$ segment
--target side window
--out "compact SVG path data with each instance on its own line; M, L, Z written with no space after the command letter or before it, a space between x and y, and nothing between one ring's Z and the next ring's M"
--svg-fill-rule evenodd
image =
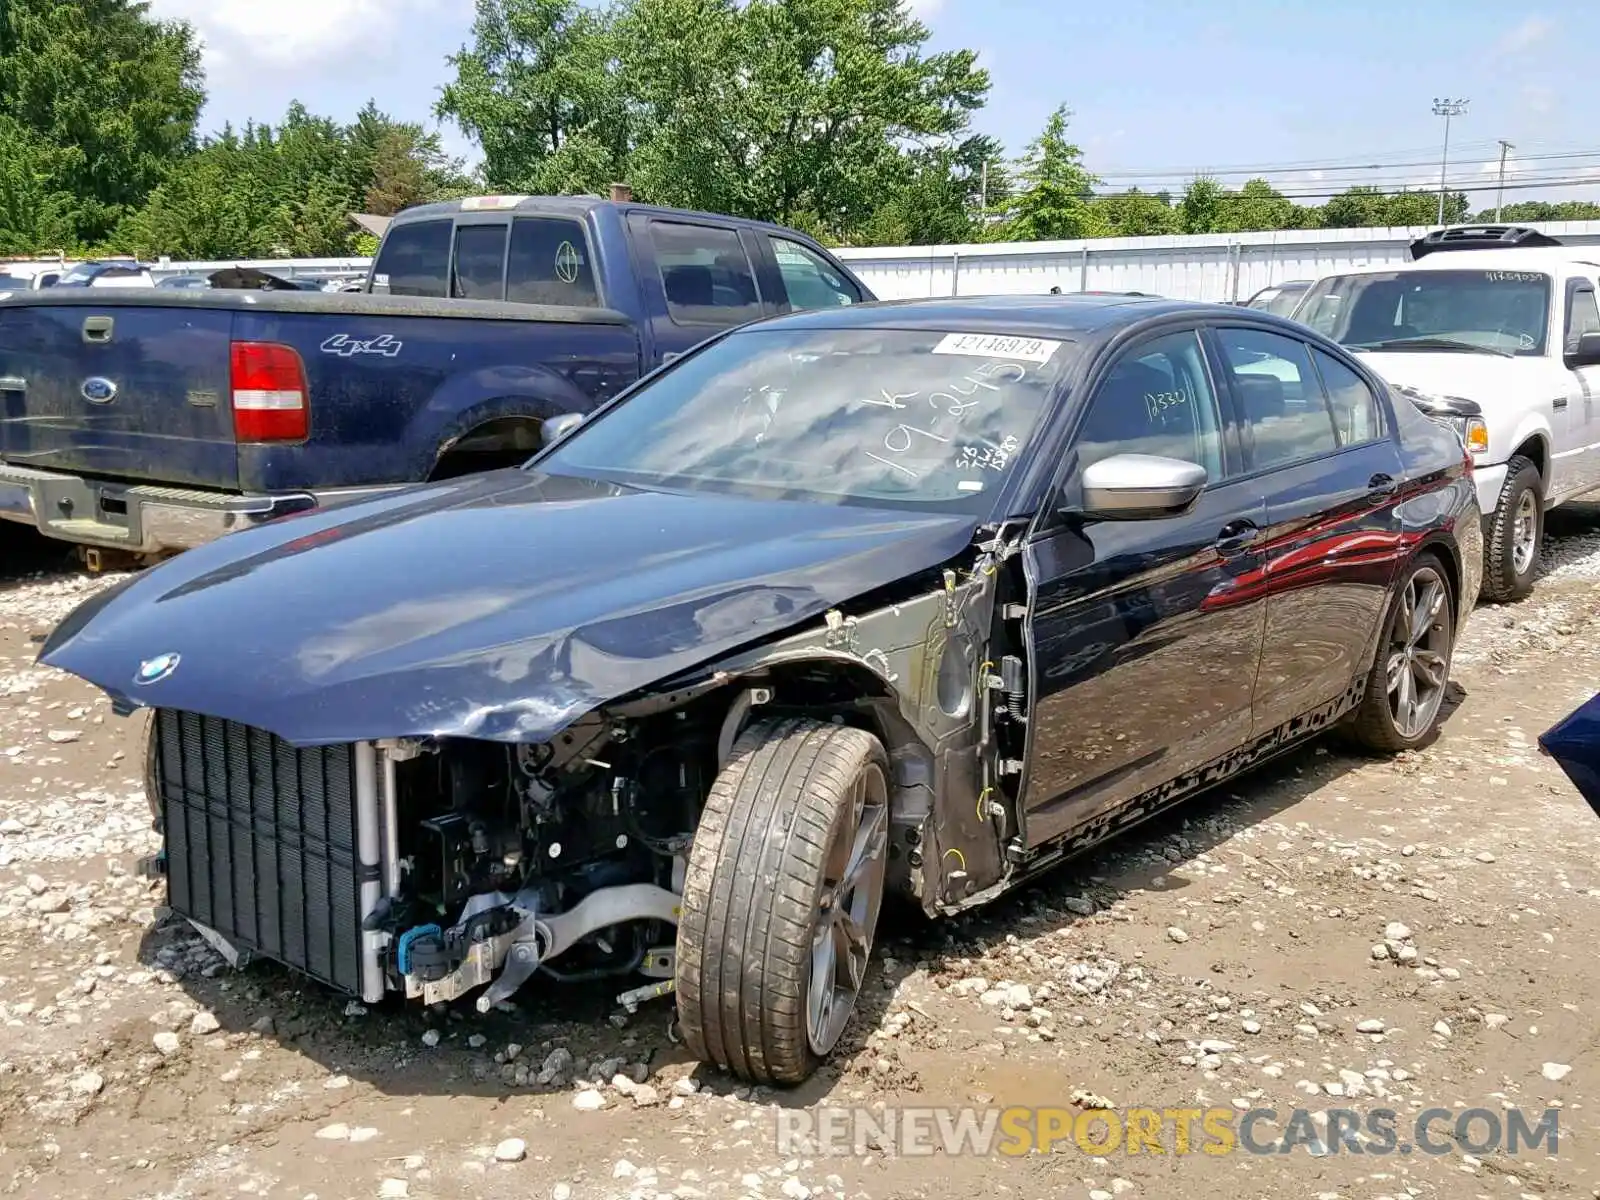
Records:
M1595 288L1585 280L1575 280L1569 287L1565 335L1565 348L1568 353L1576 351L1579 338L1586 333L1600 331L1600 308L1597 304Z
M1220 415L1197 334L1193 330L1164 336L1131 348L1112 368L1089 400L1089 410L1076 442L1079 469L1114 454L1127 453L1163 456L1194 462L1205 467L1212 482L1224 477Z
M1363 380L1347 366L1322 350L1312 346L1312 354L1326 394L1340 446L1375 440L1383 433L1382 410L1377 399Z
M459 225L456 231L456 247L452 270L452 296L456 298L499 300L503 297L504 265L507 230L505 224Z
M740 324L763 316L753 271L738 234L730 229L654 220L650 224L651 236L671 318L679 324L726 326Z
M593 266L583 228L578 222L563 218L532 217L513 220L507 269L507 301L586 307L599 307L600 303Z
M1307 345L1295 339L1259 330L1224 328L1216 331L1242 413L1245 437L1254 470L1262 470L1334 451L1339 447L1323 391L1309 359Z
M395 226L389 230L382 244L374 272L379 281L386 276L390 293L398 295L445 297L451 249L452 222L447 219Z
M845 306L860 302L859 292L832 265L805 246L789 239L768 235L791 308L801 310Z

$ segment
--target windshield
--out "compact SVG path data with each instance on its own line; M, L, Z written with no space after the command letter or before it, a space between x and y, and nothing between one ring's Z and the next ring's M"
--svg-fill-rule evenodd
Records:
M1290 316L1305 291L1304 285L1289 284L1278 287L1265 289L1249 302L1248 307L1286 317Z
M1388 272L1331 276L1315 283L1294 315L1299 321L1353 349L1403 350L1407 341L1429 351L1484 350L1522 356L1542 355L1546 343L1551 284L1550 276L1537 272L1455 269Z
M757 328L735 333L693 355L564 441L538 468L595 477L619 483L837 504L874 504L983 514L1035 430L1056 380L1077 349L1071 342L964 332L876 329Z

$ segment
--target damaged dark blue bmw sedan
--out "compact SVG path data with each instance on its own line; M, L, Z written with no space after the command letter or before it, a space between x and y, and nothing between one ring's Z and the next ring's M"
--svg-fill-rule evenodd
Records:
M804 1081L836 1047L856 1005L886 896L938 916L970 907L1319 731L1335 729L1380 752L1418 746L1436 731L1456 639L1479 591L1483 537L1468 457L1457 434L1421 413L1337 345L1269 313L1132 297L1024 297L875 304L777 317L717 336L583 420L549 421L546 447L522 467L433 484L232 534L100 593L53 631L40 659L104 688L124 714L144 709L149 793L172 907L232 956L262 955L370 1002L398 993L432 1005L470 994L483 1012L530 982L616 977L625 1008L670 993L691 1052L752 1082Z

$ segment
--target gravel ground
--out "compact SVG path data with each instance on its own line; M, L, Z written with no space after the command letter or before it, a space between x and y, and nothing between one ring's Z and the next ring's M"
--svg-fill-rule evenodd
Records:
M126 726L89 687L31 664L40 639L71 607L111 580L74 573L51 546L0 527L0 1192L39 1197L572 1197L946 1197L983 1188L1026 1200L1208 1200L1224 1187L1240 1197L1378 1200L1600 1196L1593 1104L1600 1098L1595 1022L1583 1016L1600 974L1600 823L1535 744L1537 734L1600 688L1600 509L1553 513L1543 581L1527 603L1479 610L1457 655L1452 709L1436 745L1392 762L1350 757L1334 744L1314 744L972 916L888 928L846 1054L798 1093L750 1092L690 1062L670 1039L663 1006L622 1021L603 990L525 988L516 1006L484 1016L351 1004L266 963L237 972L161 908L162 887L131 872L154 843ZM866 1105L1276 1108L1283 1117L1255 1138L1281 1136L1292 1110L1349 1108L1534 1110L1559 1107L1559 1150L1372 1156L1305 1145L1275 1156L1085 1152L1068 1138L1050 1153L986 1157L902 1154L869 1140L850 1155L784 1155L774 1135L780 1119L822 1101Z

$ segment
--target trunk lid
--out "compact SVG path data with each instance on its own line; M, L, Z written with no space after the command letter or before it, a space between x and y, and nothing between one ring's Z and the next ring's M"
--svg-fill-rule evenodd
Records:
M186 306L121 305L109 288L105 303L60 305L32 303L24 299L0 303L0 460L12 465L113 479L144 480L222 490L237 490L239 474L230 398L230 346L233 312Z

